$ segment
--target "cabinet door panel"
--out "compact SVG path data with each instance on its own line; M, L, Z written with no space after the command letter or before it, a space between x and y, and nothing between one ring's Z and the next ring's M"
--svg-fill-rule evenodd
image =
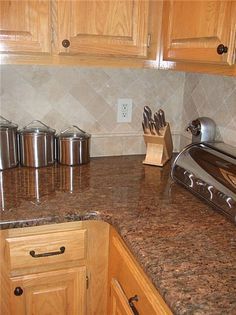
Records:
M57 7L57 25L58 45L57 49L59 54L78 54L128 56L146 57L147 53L148 17L149 1L137 0L109 0L105 1L59 1ZM70 41L70 45L67 49L63 47L62 42L65 38Z
M108 305L108 313L113 315L124 314L128 314L131 309L127 304L127 300L136 296L138 297L132 303L140 315L155 314L168 315L172 314L168 307L165 303L162 298L149 282L146 277L140 269L140 268L133 259L133 258L121 242L115 231L111 230L110 246L109 253L110 260L109 277L109 281L110 293Z
M128 302L127 298L124 293L119 283L116 279L113 278L111 282L111 315L133 315L133 313L130 308Z
M51 51L50 26L50 10L49 1L29 0L27 1L0 1L0 52L17 53L48 53Z
M30 275L19 277L11 278L11 290L12 294L11 299L11 312L15 315L56 315L85 315L85 297L86 275L86 268L82 267L69 269L49 272ZM21 295L17 296L14 293L16 287L20 287L23 291Z
M165 2L164 9L164 60L196 61L203 62L225 64L231 64L234 62L235 28L236 16L234 3L230 1L179 1L172 0ZM221 44L228 47L228 52L221 55L217 53L217 47Z

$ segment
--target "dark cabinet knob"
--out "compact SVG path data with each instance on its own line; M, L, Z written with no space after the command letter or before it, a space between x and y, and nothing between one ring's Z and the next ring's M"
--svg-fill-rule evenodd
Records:
M228 51L228 47L223 45L224 44L219 44L221 45L218 45L217 49L217 53L220 55L224 54L222 53L227 53Z
M21 296L23 293L23 289L20 287L16 287L14 291L14 294L17 296Z
M68 48L70 45L70 41L68 39L64 39L62 42L62 46L65 48Z

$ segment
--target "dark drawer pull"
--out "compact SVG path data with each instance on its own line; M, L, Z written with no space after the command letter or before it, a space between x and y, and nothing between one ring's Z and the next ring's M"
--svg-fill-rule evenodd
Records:
M139 300L137 295L134 296L128 299L129 305L132 310L134 315L139 315L139 313L135 306L133 302L135 301L137 302Z
M59 251L51 252L44 253L40 254L36 254L35 251L31 251L29 252L32 257L35 258L45 257L57 255L63 254L65 252L65 248L66 247L62 246Z

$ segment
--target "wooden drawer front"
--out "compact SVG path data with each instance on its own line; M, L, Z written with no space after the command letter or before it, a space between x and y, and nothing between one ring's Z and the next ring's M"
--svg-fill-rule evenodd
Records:
M44 265L67 262L82 259L84 259L86 254L86 247L85 243L86 235L86 230L80 230L76 231L70 231L57 233L51 233L39 235L24 236L13 238L6 238L6 246L7 258L9 262L9 266L10 270L14 270L22 268L34 267ZM64 246L64 252L62 251ZM32 257L33 254L36 257Z
M112 239L113 250L113 254L118 262L120 263L113 267L111 275L111 283L114 282L114 278L119 283L127 299L133 298L137 295L139 300L132 302L140 315L158 315L156 314L164 315L168 315L172 314L168 307L162 298L158 293L152 286L144 275L139 269L129 253L125 250L123 246L120 242L118 238L114 237ZM111 288L112 291L112 285Z

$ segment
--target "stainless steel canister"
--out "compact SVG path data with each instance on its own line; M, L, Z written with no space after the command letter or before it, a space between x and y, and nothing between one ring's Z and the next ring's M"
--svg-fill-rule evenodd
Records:
M74 165L78 165L88 163L90 158L90 135L76 126L74 125L60 132L57 136L57 148L58 162L62 164L73 166Z
M19 136L20 158L20 162L22 166L35 167L40 167L49 166L53 164L55 160L55 130L49 127L40 121L34 120L29 124L19 131Z
M0 170L5 170L3 169L11 168L17 166L18 162L17 138L17 131L18 125L14 124L8 120L0 116Z

